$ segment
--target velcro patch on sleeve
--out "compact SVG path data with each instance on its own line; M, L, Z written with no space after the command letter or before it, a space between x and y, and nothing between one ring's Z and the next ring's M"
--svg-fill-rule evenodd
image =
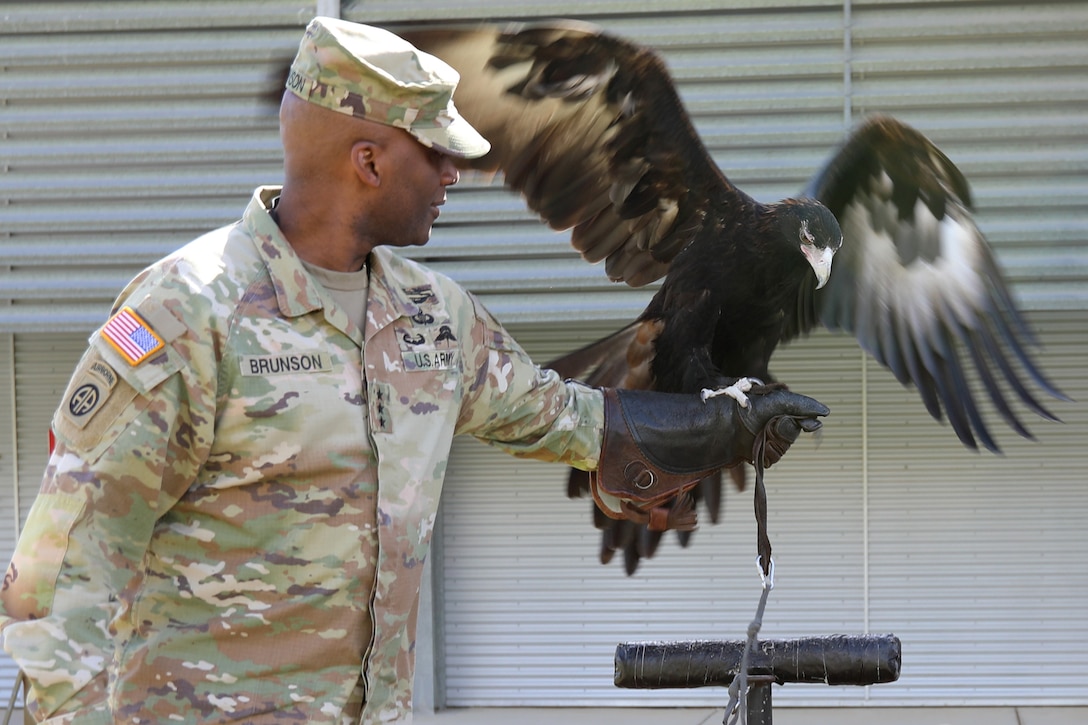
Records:
M92 349L84 358L69 384L52 423L52 430L58 443L62 442L70 450L78 451L81 455L88 456L105 441L107 433L114 428L114 424L129 411L131 417L137 410L131 406L138 393L102 356L99 349ZM120 433L121 428L117 428L114 437Z
M132 366L136 366L164 347L164 342L144 320L130 307L125 306L112 317L101 330L102 337Z
M117 376L113 369L101 359L92 359L76 376L70 386L67 396L62 405L61 412L78 428L83 428L105 404L117 382Z

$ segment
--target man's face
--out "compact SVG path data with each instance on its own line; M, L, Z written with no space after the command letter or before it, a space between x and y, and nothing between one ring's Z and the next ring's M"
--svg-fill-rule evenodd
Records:
M384 165L380 191L382 203L368 215L356 220L358 232L380 244L400 247L425 245L429 239L433 224L440 214L439 207L446 202L446 187L458 182L459 174L452 157L424 146L406 132L399 132L392 137L385 150L394 165Z

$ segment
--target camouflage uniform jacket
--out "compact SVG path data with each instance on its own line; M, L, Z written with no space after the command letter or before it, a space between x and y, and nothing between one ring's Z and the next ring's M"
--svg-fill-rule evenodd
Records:
M241 222L204 236L140 274L119 298L118 313L94 335L53 420L57 443L3 585L0 613L6 648L33 680L32 711L55 722L380 722L410 720L416 610L421 577L453 435L467 433L517 454L592 468L599 453L603 409L600 393L539 369L473 297L448 279L379 247L372 254L365 330L360 331L304 268L266 211L278 188L257 190ZM132 349L109 326L129 318ZM366 704L357 705L361 670Z

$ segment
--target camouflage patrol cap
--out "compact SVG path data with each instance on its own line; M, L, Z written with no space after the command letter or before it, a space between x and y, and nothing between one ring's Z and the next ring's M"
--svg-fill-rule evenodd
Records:
M308 25L288 77L286 89L305 100L337 112L405 129L424 145L461 158L476 158L487 153L491 145L456 111L452 97L460 76L452 67L434 56L424 53L396 35L378 28L327 17L316 17Z

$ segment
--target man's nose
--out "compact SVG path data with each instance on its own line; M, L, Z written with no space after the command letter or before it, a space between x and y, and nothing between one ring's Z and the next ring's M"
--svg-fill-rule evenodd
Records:
M443 159L444 163L442 173L442 181L444 186L452 186L459 182L459 170L456 166L451 156L444 155Z

